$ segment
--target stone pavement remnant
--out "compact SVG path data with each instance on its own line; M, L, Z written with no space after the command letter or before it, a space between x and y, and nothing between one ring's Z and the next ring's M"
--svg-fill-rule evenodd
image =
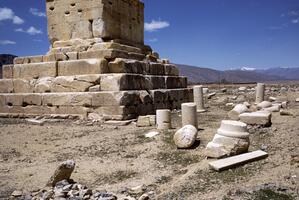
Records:
M152 114L158 109L180 109L182 103L193 101L192 89L187 89L187 78L179 75L179 69L168 61L159 58L159 54L153 51L150 46L144 44L144 3L139 0L117 0L113 1L99 0L88 1L82 0L65 1L61 0L46 0L46 6L48 25L48 33L51 46L49 51L46 55L42 55L14 58L14 65L8 65L3 67L4 80L0 80L0 115L8 117L63 116L87 118L89 114L94 113L106 120L128 120L142 116Z
M265 84L263 83L258 83L256 87L256 103L259 103L263 102L265 97L264 98L265 94Z
M203 86L194 86L193 89L194 102L196 103L197 107L197 112L203 112L205 111L204 104L203 88Z
M227 120L223 120L220 127L214 137L212 142L208 143L207 147L206 148L205 153L207 157L215 158L219 158L240 154L248 151L248 150L250 143L249 138L249 134L247 131L247 125L244 123L236 121Z
M175 143L178 148L188 148L192 147L196 140L198 131L194 126L190 125L186 125L180 129L174 134L174 138L173 138Z
M156 117L157 129L160 130L167 130L172 128L171 121L171 114L170 110L166 109L161 109L163 110L157 110L156 113Z
M246 163L262 159L267 157L269 155L265 152L260 150L252 152L251 152L235 156L210 162L209 165L211 168L217 171L220 171L228 169L235 167L239 165L246 164Z
M197 128L198 129L197 111L197 107L195 103L183 103L182 106L182 127L186 126L187 125L191 125Z

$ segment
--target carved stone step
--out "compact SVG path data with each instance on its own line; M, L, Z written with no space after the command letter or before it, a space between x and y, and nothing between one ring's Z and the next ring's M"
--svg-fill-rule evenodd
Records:
M171 76L153 76L149 75L129 74L123 73L119 74L93 74L87 75L69 76L47 77L42 78L38 79L29 80L23 79L6 79L0 80L0 93L46 93L55 92L81 92L94 91L94 87L98 85L98 91L112 91L135 90L169 89L180 88L186 88L187 84L187 81L185 77Z

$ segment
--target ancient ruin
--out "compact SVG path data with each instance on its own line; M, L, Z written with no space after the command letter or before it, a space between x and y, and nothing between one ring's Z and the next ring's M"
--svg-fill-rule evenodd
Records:
M34 116L65 117L77 117L86 118L91 114L100 118L122 120L135 118L140 115L154 114L156 109L180 109L181 103L193 100L192 90L187 89L187 77L181 77L176 66L163 59L148 46L144 44L144 4L138 0L130 0L126 1L120 0L111 1L105 0L92 0L88 1L76 0L69 1L53 0L47 0L48 33L51 47L47 55L14 58L14 65L7 65L3 67L3 80L0 80L0 112L3 117L30 117Z

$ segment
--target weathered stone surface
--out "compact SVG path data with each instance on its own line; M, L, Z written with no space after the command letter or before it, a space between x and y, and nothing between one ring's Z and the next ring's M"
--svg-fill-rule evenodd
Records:
M58 62L58 76L68 76L75 75L94 74L100 74L107 73L108 71L108 62L104 59L85 59L81 60L65 61Z
M269 155L265 152L260 150L257 151L248 153L232 157L223 159L222 160L214 161L210 162L209 165L211 168L217 171L220 171L228 169L243 164L257 160L262 159L267 157Z
M2 68L2 73L3 79L12 79L13 77L13 65L3 65Z
M47 184L47 186L55 186L57 182L64 180L69 180L73 171L75 167L75 161L71 160L67 160L67 161L62 162L56 169L54 173L51 177Z
M25 79L35 79L43 77L53 77L57 76L56 62L45 62L43 63L38 63L24 64L20 64L14 65L13 72L14 78Z
M247 124L254 125L259 125L270 126L271 124L271 118L272 116L270 112L266 111L257 111L259 112L245 113L244 113L239 116L241 121Z
M246 105L242 104L238 104L229 112L228 113L228 117L233 120L237 120L239 119L239 115L248 111L248 107Z
M157 129L160 130L166 130L171 129L172 125L171 123L171 119L170 110L166 109L162 109L164 110L157 110L156 113L156 117Z
M154 115L149 115L145 116L139 116L137 120L137 127L147 127L156 125L156 116Z
M214 137L212 142L208 143L208 144L205 150L205 154L207 157L216 158L220 158L235 155L237 155L248 151L249 146L250 142L249 143L249 138L241 139L243 138L236 138L224 136L217 134Z
M212 142L208 143L205 153L207 157L218 158L235 155L242 153L247 152L249 147L250 142L249 141L249 134L247 131L247 125L239 121L223 120L220 127L214 137Z
M43 105L54 106L71 106L69 105L76 106L91 106L92 104L92 95L88 93L46 93L48 94L43 94Z
M13 79L14 93L33 93L34 89L34 86L36 82L35 80L16 79Z
M261 109L268 108L272 106L272 103L268 101L264 101L258 104L257 105L258 108Z
M11 79L3 79L1 80L0 78L0 93L12 93L14 91L13 82Z
M180 129L174 134L174 138L173 138L175 143L178 148L188 148L193 147L191 146L195 143L197 136L197 132L198 132L197 128L191 125L186 125Z

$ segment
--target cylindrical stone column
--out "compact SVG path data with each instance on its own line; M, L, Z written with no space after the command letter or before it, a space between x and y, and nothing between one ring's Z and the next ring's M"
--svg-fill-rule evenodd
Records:
M192 125L198 129L197 112L197 107L195 103L184 103L181 105L182 109L182 127L186 126L187 125Z
M201 86L194 86L193 89L194 103L195 103L197 107L197 111L204 111L204 104L203 91L203 87Z
M156 117L157 129L160 130L166 130L171 129L171 115L170 110L166 109L160 109L162 110L157 110L156 113Z
M265 88L265 84L263 83L258 83L256 89L256 103L260 103L264 101Z

